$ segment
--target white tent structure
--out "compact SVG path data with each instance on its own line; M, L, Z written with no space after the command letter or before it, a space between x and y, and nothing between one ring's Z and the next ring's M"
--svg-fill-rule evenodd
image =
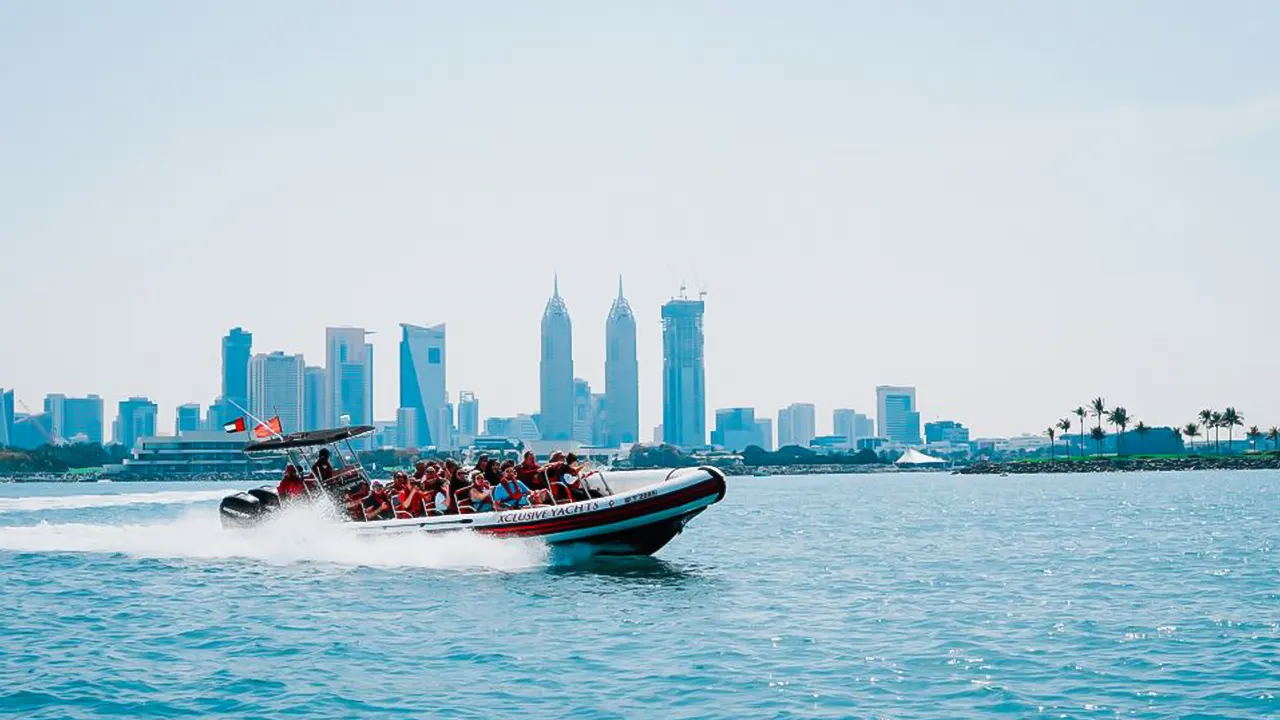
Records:
M946 464L944 460L927 455L909 447L895 463L896 466L913 467L942 467Z

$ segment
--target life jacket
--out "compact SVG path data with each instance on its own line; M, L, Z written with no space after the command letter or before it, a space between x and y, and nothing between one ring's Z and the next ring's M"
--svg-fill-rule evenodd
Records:
M507 502L515 507L519 507L525 497L525 493L521 491L519 480L512 482L512 488L508 488L505 482L500 484L508 494Z
M296 477L286 477L280 483L277 489L277 493L282 500L290 500L304 497L306 493L306 487L302 479Z

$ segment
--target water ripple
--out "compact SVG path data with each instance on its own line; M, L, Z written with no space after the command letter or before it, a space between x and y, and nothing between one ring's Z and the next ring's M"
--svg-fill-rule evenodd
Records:
M831 718L1280 716L1280 576L1273 551L1280 533L1280 472L1010 478L945 476L734 479L726 502L699 517L659 558L585 561L532 547L415 540L369 545L344 537L312 534L304 521L287 533L236 540L216 529L211 502L169 503L139 499L223 492L206 487L136 486L72 516L29 494L82 492L2 487L0 519L0 714L27 717L477 717L827 717Z

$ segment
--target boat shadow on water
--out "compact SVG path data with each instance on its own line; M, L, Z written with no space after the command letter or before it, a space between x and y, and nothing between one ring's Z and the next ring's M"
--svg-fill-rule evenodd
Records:
M571 546L553 548L550 557L551 564L544 570L549 574L561 577L588 577L605 578L649 584L657 583L668 584L703 581L709 580L705 567L688 563L676 563L651 556L614 556L594 555L588 550Z

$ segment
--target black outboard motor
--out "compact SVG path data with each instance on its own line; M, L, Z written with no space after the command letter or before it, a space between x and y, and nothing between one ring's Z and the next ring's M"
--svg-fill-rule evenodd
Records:
M280 507L280 501L275 489L265 486L227 496L220 502L219 511L221 522L224 529L237 529L253 527L259 524Z

